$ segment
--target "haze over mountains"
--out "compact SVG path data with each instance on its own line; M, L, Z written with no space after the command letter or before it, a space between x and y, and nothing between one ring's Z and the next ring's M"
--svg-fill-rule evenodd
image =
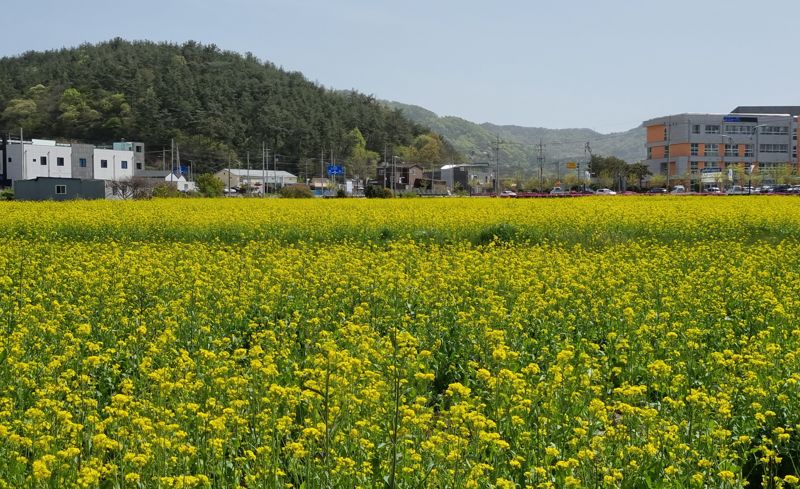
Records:
M563 163L567 161L583 162L588 160L589 154L585 151L587 141L592 153L607 156L615 156L632 163L645 159L644 128L640 126L627 131L608 134L602 134L590 129L553 129L486 123L478 124L458 117L448 116L439 116L433 112L421 107L387 100L386 106L401 110L403 114L414 122L427 127L445 137L459 151L476 161L487 161L486 151L492 152L495 137L500 136L500 162L502 167L529 169L538 168L538 146L540 142L544 145L544 173L554 172L555 163Z

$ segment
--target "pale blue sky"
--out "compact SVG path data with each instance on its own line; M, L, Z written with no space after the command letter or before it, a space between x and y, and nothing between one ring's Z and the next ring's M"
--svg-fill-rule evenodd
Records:
M0 56L14 55L29 50L47 50L116 38L162 41L214 43L222 49L251 53L334 89L354 89L381 98L419 105L442 115L456 115L472 121L555 128L588 127L604 132L627 130L652 117L680 112L726 112L738 105L800 105L798 93L800 37L796 35L800 1L688 0L525 1L411 0L400 2L357 0L230 0L225 2L201 0L139 0L135 2L46 0L28 2L22 11L8 11L0 35Z

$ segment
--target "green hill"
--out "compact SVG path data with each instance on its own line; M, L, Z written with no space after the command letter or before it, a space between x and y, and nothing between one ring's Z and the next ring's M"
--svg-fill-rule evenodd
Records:
M500 139L500 168L509 171L520 171L529 176L538 172L538 143L544 144L544 170L546 174L556 173L556 162L563 165L567 161L585 162L589 155L585 150L587 141L592 153L607 156L615 156L631 163L645 159L644 140L644 130L641 126L621 133L602 134L590 129L553 129L512 126L501 126L487 123L477 124L457 117L447 116L442 117L421 107L393 102L385 102L388 107L401 110L410 119L442 135L459 151L476 161L487 161L487 150L494 161L493 145L498 135Z
M151 161L160 156L162 146L169 148L172 137L179 142L181 157L194 161L196 171L214 170L237 160L244 161L248 151L254 161L260 161L262 140L275 153L280 154L281 169L303 173L310 168L320 168L312 159L333 153L337 160L350 153L355 143L351 132L354 127L360 129L368 150L383 153L385 147L411 144L426 128L411 122L400 111L387 108L372 97L355 92L337 92L308 81L302 74L283 70L248 53L243 55L190 41L181 45L149 42L132 42L116 39L105 43L44 52L30 52L0 59L0 130L18 135L21 126L26 137L78 140L97 144L122 139L141 141L147 143Z

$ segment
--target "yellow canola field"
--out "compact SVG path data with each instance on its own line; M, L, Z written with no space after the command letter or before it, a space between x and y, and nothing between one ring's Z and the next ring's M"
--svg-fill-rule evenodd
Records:
M644 198L544 200L451 199L376 201L197 200L0 205L5 222L0 238L0 487L535 487L694 487L797 486L800 454L800 199L776 197L710 198Z

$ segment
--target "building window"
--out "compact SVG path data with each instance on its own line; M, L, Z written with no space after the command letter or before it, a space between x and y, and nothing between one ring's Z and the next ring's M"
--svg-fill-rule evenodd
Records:
M720 125L705 125L705 134L720 134Z
M64 158L62 157L57 157L57 166L64 166Z
M142 151L142 146L140 145L136 145L135 148L135 150L137 153L141 153Z
M664 158L669 158L669 151L670 147L667 145L668 146L664 146Z
M55 188L55 193L58 195L66 195L66 185L56 185Z
M86 158L80 158L79 161L79 166L83 168L84 168L87 166L87 162Z
M121 168L123 169L127 169L128 167L128 162L124 160L122 161L121 162Z
M761 129L761 135L788 135L788 126L763 126Z
M47 165L47 158L46 156L42 156L41 158L40 156L40 164L43 165ZM35 159L34 160L35 162Z
M704 156L719 156L719 148L717 143L706 143L704 146Z
M789 149L788 148L788 144L759 144L759 152L766 153L788 153Z
M734 125L725 125L725 134L743 134L745 135L752 134L754 126Z
M754 155L754 145L752 144L746 144L745 147L745 151L744 156L747 157L753 157Z
M652 159L652 149L653 148L649 147L647 149L647 158L648 160Z
M100 163L100 167L103 168L108 168L108 161L103 159L101 159Z
M667 175L668 173L668 169L669 167L667 162L662 162L660 165L660 173L664 175Z
M136 168L137 170L141 170L142 168L142 164L141 162L137 162L136 164Z
M8 157L8 162L11 163L12 162L12 158L10 157Z
M691 143L690 148L690 152L691 156L699 156L699 144L697 143Z
M734 157L739 156L738 145L732 144L725 144L725 156L728 157Z
M664 141L668 140L668 129L665 127L663 131L663 139Z
M692 125L692 134L700 134L700 130L701 126L698 124L694 124L696 125Z
M698 162L696 161L691 161L690 165L690 171L692 174L696 174L698 171Z

